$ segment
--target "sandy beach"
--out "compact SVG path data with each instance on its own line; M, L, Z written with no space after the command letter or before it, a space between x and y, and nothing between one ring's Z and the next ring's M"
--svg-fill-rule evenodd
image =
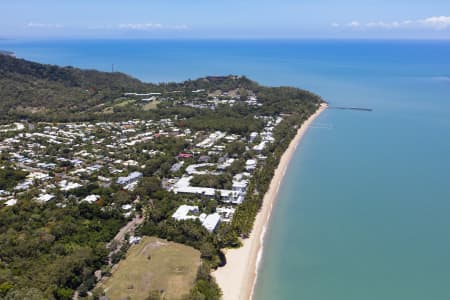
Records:
M276 199L279 187L289 163L299 143L312 122L328 107L324 104L306 121L305 121L290 144L288 148L282 156L263 201L263 205L256 218L253 229L249 238L244 240L242 248L236 249L230 249L226 250L227 264L223 267L212 273L222 290L224 300L243 300L251 299L257 276L258 265L262 255L264 237L267 225L269 221L273 205Z

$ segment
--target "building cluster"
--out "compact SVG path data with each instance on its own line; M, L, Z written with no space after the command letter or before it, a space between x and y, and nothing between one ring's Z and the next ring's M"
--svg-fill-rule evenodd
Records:
M203 89L191 90L190 96L184 96L186 91L173 91L164 93L154 92L143 93L129 92L123 94L123 96L129 99L133 99L143 104L151 102L157 102L170 101L177 105L182 105L202 109L215 109L220 105L227 105L232 106L241 103L250 106L262 106L262 104L253 92L246 91L246 95L240 95L240 94L238 89L230 91L218 91L210 93Z
M53 201L61 202L70 197L80 202L97 203L101 201L101 196L95 193L79 196L74 192L85 188L94 183L101 187L117 186L121 189L132 192L144 176L148 161L156 157L165 159L171 165L169 174L151 174L160 177L166 190L179 195L186 195L186 204L179 207L172 217L177 220L198 219L207 230L214 231L220 222L231 222L236 206L245 201L246 193L254 171L265 158L264 151L274 141L273 128L282 121L282 117L261 117L266 127L260 132L253 132L247 137L220 131L197 131L184 127L178 127L176 116L172 119L148 120L132 120L121 122L87 122L56 124L39 123L32 126L16 123L9 126L17 131L0 139L0 154L3 158L1 168L6 167L26 171L26 178L17 183L13 188L0 190L0 206L12 206L17 204L22 193L33 191L35 201L42 203ZM233 101L244 101L249 105L259 105L257 98L251 94L242 99L237 93L223 93L209 95L205 105L233 104ZM225 174L230 178L227 188L217 188L213 186L198 186L192 183L193 179L198 176L221 176ZM162 138L171 138L183 141L186 147L174 156L161 144L156 143ZM219 203L212 214L203 213L193 199L211 198ZM226 150L229 144L237 142L245 144L245 152L231 157ZM131 216L135 202L118 205L124 215ZM158 99L162 96L157 93L140 94L136 93L129 93L124 96L147 97L142 99ZM229 170L238 163L239 172ZM206 91L198 90L191 93L201 95ZM196 105L194 100L189 103L183 102L182 105Z
M165 155L162 151L148 149L145 145L162 136L183 136L170 119L164 119L157 121L132 120L124 122L73 123L55 124L39 124L27 129L23 126L14 126L21 129L12 137L8 137L0 140L0 153L4 158L0 168L11 167L17 170L24 170L28 175L10 190L0 190L0 200L6 205L11 206L16 204L20 195L31 190L34 192L36 201L43 203L58 200L62 197L73 197L72 193L77 190L87 188L90 184L95 183L102 187L108 187L114 184L121 186L125 190L132 191L143 176L142 170L147 159L159 155ZM100 200L100 195L91 194L85 197L78 197L79 202L95 203ZM140 152L133 151L140 146L144 146ZM129 210L123 209L125 214L129 214Z
M198 206L184 205L178 206L178 208L172 216L172 217L178 221L187 220L199 220L201 223L208 231L213 232L217 227L221 218L218 212L208 215L204 213L200 214Z
M239 103L243 103L250 106L262 106L262 103L259 102L257 98L253 93L247 96L243 96L239 95L238 91L236 90L234 91L224 92L218 91L214 93L208 95L208 101L204 102L205 101L187 100L183 100L183 104L189 106L196 108L200 108L215 109L220 105L227 105L231 106L235 105Z

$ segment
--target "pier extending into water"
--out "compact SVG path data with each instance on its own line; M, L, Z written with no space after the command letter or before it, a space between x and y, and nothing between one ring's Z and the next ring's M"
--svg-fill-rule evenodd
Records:
M329 109L333 109L348 110L365 111L366 111L370 112L374 110L371 108L355 107L350 107L334 106L335 107L331 106L330 106Z

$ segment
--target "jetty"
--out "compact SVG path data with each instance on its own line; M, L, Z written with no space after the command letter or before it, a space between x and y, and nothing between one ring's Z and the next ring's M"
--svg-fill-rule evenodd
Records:
M366 111L370 112L374 110L372 108L356 107L349 107L337 106L333 106L335 107L330 106L329 109L333 109L346 110L351 110L362 111Z

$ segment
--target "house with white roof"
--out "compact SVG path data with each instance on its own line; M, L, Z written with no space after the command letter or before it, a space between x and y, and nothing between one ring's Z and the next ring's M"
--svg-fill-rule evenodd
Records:
M82 198L81 202L93 203L99 200L100 198L100 196L98 195L92 195L94 194L87 196L83 199Z
M259 152L263 151L266 146L267 141L263 141L259 144L254 146L253 149L255 151Z
M235 209L231 207L217 207L215 212L219 214L221 218L221 222L231 222L233 216L235 211Z
M197 216L191 214L198 214L199 211L198 206L182 205L181 205L175 212L171 217L178 221L182 220L197 219Z
M45 203L53 199L54 199L55 196L50 194L40 194L36 199L38 202Z
M13 206L17 204L17 199L11 199L7 201L3 204L6 206Z
M141 178L143 177L143 174L140 172L135 171L135 172L130 173L128 176L124 177L120 177L117 179L117 183L123 185L128 185L132 183L136 182Z
M211 188L205 187L199 187L191 186L190 183L192 176L187 177L182 177L175 183L171 189L174 193L179 194L177 193L196 194L202 196L212 197L219 196L221 201L227 203L239 204L243 202L244 198L244 194L239 191L220 189Z
M180 205L172 216L175 220L179 221L184 220L199 220L202 224L209 232L213 232L217 227L219 223L221 218L218 213L207 215L203 213L201 215L197 216L199 214L199 210L198 206L184 205Z
M245 168L247 171L251 171L255 169L257 164L257 161L253 159L250 159L246 161L246 165Z
M250 135L250 140L249 138L250 143L254 143L253 142L258 136L259 135L258 132L252 132Z
M121 206L122 209L126 211L128 211L132 209L132 205L130 204L125 204Z
M243 193L245 193L248 185L248 180L241 180L239 181L233 180L232 186L232 190L235 191Z
M63 180L59 182L58 185L60 187L61 191L68 191L82 187L82 185L78 183L74 182L70 182L66 180Z

